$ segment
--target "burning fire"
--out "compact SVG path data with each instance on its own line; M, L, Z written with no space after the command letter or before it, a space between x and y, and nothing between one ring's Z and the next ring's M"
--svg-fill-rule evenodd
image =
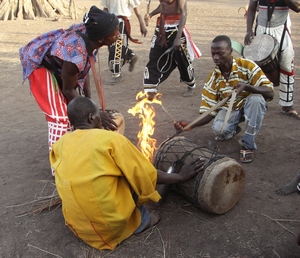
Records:
M161 94L157 93L155 97L151 102L147 98L147 93L140 92L136 95L136 99L139 100L136 105L132 108L127 111L134 116L138 113L140 118L142 119L141 123L138 125L143 127L142 128L137 135L139 140L138 145L141 151L146 158L150 161L152 161L153 155L156 148L156 139L153 139L149 136L152 136L154 132L155 121L153 119L156 115L154 107L146 104L156 103L161 105L163 103L156 98L161 96Z

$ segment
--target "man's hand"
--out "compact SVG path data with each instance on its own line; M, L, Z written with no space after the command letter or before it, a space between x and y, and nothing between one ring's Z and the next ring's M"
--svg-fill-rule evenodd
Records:
M118 128L117 124L115 123L113 115L105 111L101 111L100 114L102 125L103 128L107 130L114 131L116 131Z
M175 130L180 132L184 130L182 129L189 124L187 121L183 120L179 121L178 121L174 123L174 128L177 129ZM187 128L186 131L191 130L191 128Z
M179 51L183 50L181 48L181 39L180 38L176 38L173 43L174 49L177 50L181 50Z
M148 26L149 22L149 21L151 18L148 12L147 15L146 13L144 17L145 25Z
M234 88L232 89L236 89L237 96L243 91L247 91L246 88L248 85L244 83L238 82L240 83L238 83L232 87Z
M177 174L175 170L175 173L168 173L157 170L158 171L157 184L175 184L184 182L190 179L195 176L204 169L204 160L200 157L188 164L184 165L178 173Z
M204 169L204 164L205 160L203 158L199 157L199 158L192 162L183 166L180 171L179 174L181 177L181 182L184 182L190 179L195 176Z
M253 32L247 32L244 38L244 44L246 45L250 45L251 42L254 37Z
M140 31L142 35L142 36L146 37L147 33L147 30L144 24L143 24L141 25L140 26Z

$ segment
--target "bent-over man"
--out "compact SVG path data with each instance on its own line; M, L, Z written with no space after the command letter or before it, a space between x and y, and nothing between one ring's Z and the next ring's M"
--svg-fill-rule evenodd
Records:
M77 96L82 95L88 98L91 98L90 84L89 82L90 58L96 58L97 49L105 45L109 45L116 41L119 37L118 24L118 20L116 16L101 10L93 5L83 18L83 23L73 25L68 29L60 29L51 31L39 36L31 41L19 50L21 62L23 69L23 78L25 81L28 77L31 92L43 113L45 114L48 125L48 146L50 150L53 143L57 141L63 134L72 129L71 125L67 116L67 103ZM101 112L102 117L108 124L109 129L116 130L116 123L108 116L106 112Z

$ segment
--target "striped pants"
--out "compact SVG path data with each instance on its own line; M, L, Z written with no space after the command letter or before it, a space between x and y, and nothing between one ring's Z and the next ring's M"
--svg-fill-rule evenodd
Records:
M50 151L53 143L54 143L63 135L68 131L72 131L72 128L69 122L67 115L67 101L57 83L54 75L50 73L47 69L42 67L35 70L29 77L30 89L37 103L44 114L45 114L48 125L48 146Z
M284 106L293 106L294 88L294 49L289 31L287 29L284 39L281 51L281 56L279 61L280 73L280 82L279 87L280 91L279 94L279 105ZM258 26L256 30L256 35L264 34L265 32L270 35L277 39L280 44L282 34L283 34L284 25L280 26L266 29L266 28L262 26Z
M121 74L121 69L124 64L133 58L134 54L132 50L129 48L128 41L128 37L127 32L125 28L124 22L120 17L119 19L119 30L120 36L118 40L114 43L112 45L108 46L109 53L108 62L109 69L111 72L113 77L119 77Z

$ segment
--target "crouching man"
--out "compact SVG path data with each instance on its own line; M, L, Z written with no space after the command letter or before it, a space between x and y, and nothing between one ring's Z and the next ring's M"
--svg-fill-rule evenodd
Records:
M113 249L124 240L134 234L139 234L157 224L160 220L159 215L148 211L144 204L151 202L158 202L162 197L156 189L156 184L171 184L185 181L193 177L203 169L203 160L198 159L190 164L184 165L178 174L169 174L157 170L127 138L120 134L102 129L99 109L91 99L82 97L77 97L68 104L67 111L69 119L75 130L62 136L52 147L50 154L50 162L55 171L55 182L59 195L62 200L62 208L66 225L80 238L88 244L98 249Z

